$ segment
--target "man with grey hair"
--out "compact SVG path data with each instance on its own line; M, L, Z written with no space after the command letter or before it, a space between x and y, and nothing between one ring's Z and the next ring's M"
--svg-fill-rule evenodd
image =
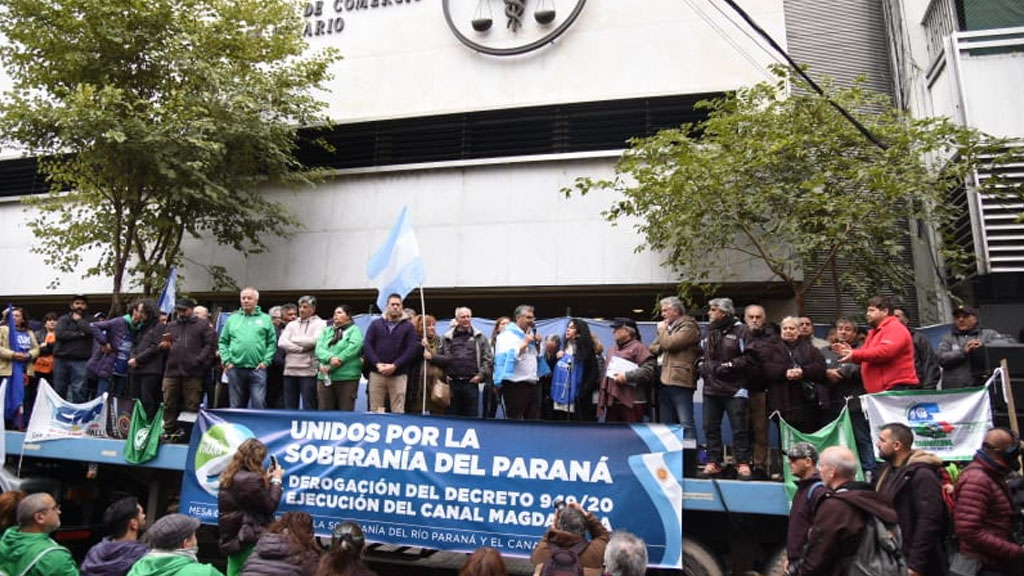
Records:
M316 389L316 377L318 365L315 355L316 344L327 323L316 314L316 297L305 295L298 299L298 317L287 324L280 333L277 343L279 349L284 351L283 374L283 404L285 409L296 410L300 407L300 396L303 410L313 410L317 408Z
M247 287L240 292L241 308L229 317L222 330L219 339L219 351L229 385L230 408L247 408L251 399L253 409L265 409L267 405L267 369L273 360L277 345L276 333L270 316L262 311L258 305L259 293L255 288Z
M493 380L495 386L500 388L505 405L506 419L513 420L537 420L540 416L541 392L539 384L538 369L539 344L543 338L534 331L535 312L533 307L528 305L519 305L515 310L513 319L499 335L495 342Z
M584 511L580 505L574 502L556 512L553 523L531 554L531 560L536 566L535 574L541 574L545 563L558 560L560 551L570 550L575 551L583 568L584 576L600 576L610 534L593 512ZM590 541L585 537L590 533Z
M657 326L657 334L650 348L651 353L655 356L661 369L658 390L659 420L663 423L678 423L683 425L685 439L697 439L693 407L693 396L696 389L696 364L699 354L700 329L695 319L687 315L682 301L678 297L672 296L660 300L660 308L662 319Z
M61 526L61 508L49 493L35 493L27 496L19 503L16 512L18 527L11 527L5 531L0 539L0 574L7 574L23 576L79 576L77 566L69 550L55 542L49 535Z
M808 533L802 561L795 573L800 576L840 573L843 562L856 554L869 520L876 516L898 535L897 515L887 497L872 490L869 484L855 480L858 469L858 459L848 448L841 446L832 446L823 451L820 458L819 468L823 483L831 490L822 496L814 512L813 523Z
M493 353L487 336L472 326L472 310L467 307L457 307L455 311L455 324L442 336L440 353L433 357L442 364L450 381L452 393L450 415L474 418L478 416L479 392L480 386L493 367Z
M626 531L616 531L611 536L604 553L604 559L605 571L608 576L643 576L646 572L648 561L647 547L642 539Z
M701 342L702 358L697 370L704 381L703 394L704 425L707 444L707 462L699 476L716 477L722 473L723 447L721 426L724 413L728 415L733 435L733 445L738 480L751 480L752 476L748 426L748 405L747 374L754 359L747 349L747 328L735 315L735 310L732 300L728 298L716 298L709 301L709 321L707 335Z

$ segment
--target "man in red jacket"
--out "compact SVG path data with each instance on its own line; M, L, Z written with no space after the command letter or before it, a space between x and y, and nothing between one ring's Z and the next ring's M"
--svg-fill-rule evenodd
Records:
M920 387L914 364L914 351L912 337L909 331L892 313L894 307L889 296L874 296L868 302L866 316L871 329L862 347L854 349L847 343L835 343L833 349L840 357L838 362L853 362L861 365L861 374L865 390L869 393L874 393L897 389L915 389Z
M961 556L981 562L980 574L985 576L1014 575L1018 576L1024 572L1024 548L1013 541L1013 518L1015 514L1006 480L1007 475L1020 467L1020 441L1016 433L1004 428L994 428L986 433L982 448L978 450L973 461L959 476L955 490L956 502L954 524L960 547L955 565Z

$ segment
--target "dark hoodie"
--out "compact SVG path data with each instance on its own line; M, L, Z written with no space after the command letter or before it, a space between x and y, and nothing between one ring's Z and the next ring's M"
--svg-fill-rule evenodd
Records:
M318 554L311 549L299 547L287 534L279 533L265 533L260 538L255 548L242 569L241 576L313 576L316 571L319 559Z
M870 484L862 482L849 482L822 496L814 515L814 522L809 532L803 561L798 572L799 576L840 576L843 571L842 561L855 554L865 531L868 513L889 524L898 523L898 518L887 496L872 491Z
M125 576L136 561L149 551L148 546L136 540L113 540L108 537L90 548L85 559L80 566L80 576Z

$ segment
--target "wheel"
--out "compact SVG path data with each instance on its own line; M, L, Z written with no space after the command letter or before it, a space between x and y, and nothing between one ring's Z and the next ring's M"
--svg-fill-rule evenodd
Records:
M702 544L692 538L683 540L683 572L684 576L724 576L724 571L715 554Z

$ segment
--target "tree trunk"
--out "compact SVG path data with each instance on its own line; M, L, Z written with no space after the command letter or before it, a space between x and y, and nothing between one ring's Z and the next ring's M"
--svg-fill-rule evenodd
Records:
M833 257L829 263L830 273L832 277L832 281L834 293L836 316L833 320L838 320L838 318L843 316L843 310L842 293L839 282L836 263L836 259Z

